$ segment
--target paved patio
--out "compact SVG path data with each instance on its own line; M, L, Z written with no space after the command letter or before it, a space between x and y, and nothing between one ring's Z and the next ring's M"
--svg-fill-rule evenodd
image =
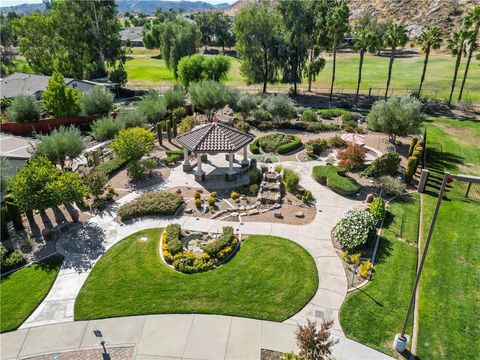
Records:
M281 236L296 242L305 248L315 260L319 277L319 286L313 298L303 309L282 324L244 318L235 334L238 318L210 315L172 315L136 317L145 319L145 325L158 318L158 328L151 330L162 333L171 327L160 322L191 318L190 330L198 328L196 324L200 322L198 333L199 338L210 332L220 331L225 321L229 323L225 334L211 333L211 341L223 341L226 351L221 354L204 353L202 342L190 344L186 338L182 354L178 348L175 356L160 352L151 355L182 357L200 359L235 358L237 343L246 342L251 348L253 358L259 358L261 348L283 351L295 350L294 331L297 323L304 323L308 320L334 320L332 334L341 340L336 347L339 359L381 359L383 355L358 343L346 339L340 326L338 316L339 309L347 293L347 279L341 263L330 240L330 232L346 210L361 205L361 202L339 196L311 178L311 170L317 163L284 162L283 166L297 170L301 175L301 185L312 191L318 211L314 220L306 225L281 225L265 222L231 222L186 216L154 217L137 220L120 225L113 221L119 206L136 198L142 192L133 192L120 199L116 204L92 219L86 224L67 233L57 246L57 250L65 256L65 261L49 294L18 331L2 336L19 342L18 337L26 336L25 343L31 346L30 352L35 354L47 352L46 344L29 338L26 334L56 331L60 334L71 326L73 330L88 322L73 322L74 316L73 312L75 299L93 266L103 253L123 238L142 229L163 227L172 222L178 223L184 228L195 231L217 231L228 224L243 234L259 234ZM119 331L124 328L127 333L121 332L126 342L117 341L109 344L121 344L136 343L137 337L128 335L131 317L117 324ZM178 186L180 179L174 176L163 183L142 191L152 191ZM150 354L139 339L137 359ZM84 342L72 337L72 342L67 344L68 349L81 348ZM23 358L27 351L23 346L11 352ZM190 183L194 176L183 173L182 183ZM258 327L249 332L242 328L243 323ZM85 239L87 246L75 246L79 238ZM101 320L102 326L106 326L117 319ZM70 336L63 336L58 341L70 341ZM155 341L156 348L164 349L160 342ZM363 352L370 355L366 357L358 357ZM269 336L277 342L268 343ZM171 346L169 339L164 346ZM239 351L244 350L245 346L239 346Z

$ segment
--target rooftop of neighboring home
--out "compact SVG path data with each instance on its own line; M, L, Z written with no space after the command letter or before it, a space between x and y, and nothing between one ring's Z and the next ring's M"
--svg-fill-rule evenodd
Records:
M126 28L120 31L120 36L122 41L134 41L143 42L142 33L143 26L137 26L136 27L132 27Z
M11 98L22 95L32 95L37 96L46 89L50 76L34 74L31 74L16 72L1 79L0 90L1 94L1 98ZM76 88L83 92L91 90L98 83L86 80L80 80L73 78L65 78L65 83L69 86Z

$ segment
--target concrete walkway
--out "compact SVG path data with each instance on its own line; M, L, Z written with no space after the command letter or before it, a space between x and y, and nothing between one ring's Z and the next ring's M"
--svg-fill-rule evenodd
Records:
M100 330L106 342L107 349L117 347L134 346L134 358L138 360L207 359L229 359L256 360L260 359L261 349L268 349L283 352L297 351L294 333L296 325L226 316L189 314L187 315L155 315L115 318L99 320L72 322L30 328L0 335L1 346L1 360L22 359L45 354L92 349L100 349L99 339L94 336L93 330ZM337 360L375 360L392 359L386 355L343 337L333 336L339 341L334 350L334 355Z
M317 320L334 320L332 334L342 340L337 347L339 352L349 354L351 346L363 346L345 338L338 319L339 309L347 293L347 282L344 270L330 240L330 232L346 210L361 205L361 202L341 197L315 181L311 177L311 169L317 163L284 162L282 166L297 170L301 175L301 185L312 191L318 211L313 222L303 225L276 224L265 222L231 222L185 216L155 217L138 220L120 225L114 221L118 207L136 198L142 192L133 192L122 198L113 206L91 219L85 224L67 233L58 243L57 250L65 256L65 261L51 290L45 299L20 328L25 329L45 325L73 322L74 302L89 273L96 262L109 248L127 236L143 229L163 227L173 222L179 223L183 228L195 231L219 231L224 226L231 226L242 234L259 234L280 236L296 242L305 248L316 261L319 279L319 286L316 293L309 303L298 313L286 320L282 326L289 331L291 344L294 338L293 331L296 324L303 323L308 319ZM182 173L176 167L174 179L149 189L148 191L160 190L182 184L199 185L192 182L193 176ZM205 331L215 331L215 319L224 319L229 317L198 315L202 319L212 318L212 324L205 324ZM203 358L198 353L196 358Z

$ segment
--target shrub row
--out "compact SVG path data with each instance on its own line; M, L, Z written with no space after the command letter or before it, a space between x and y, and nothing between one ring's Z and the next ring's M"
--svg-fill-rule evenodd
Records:
M258 138L250 144L250 151L254 154L260 154L260 148L267 152L274 151L281 155L296 150L302 146L302 142L300 137L291 135L287 135L280 133L271 133Z
M317 166L313 168L312 173L313 178L321 184L325 185L335 192L343 196L351 196L357 194L360 190L360 184L355 180L345 175L347 170L345 169L330 165L324 166Z
M106 174L107 175L109 175L126 164L126 160L119 158L114 158L116 159L108 160L96 166L95 168L98 172L102 172Z
M176 211L183 203L183 197L178 195L166 192L150 192L142 195L131 202L123 205L119 208L118 215L122 221L124 221L136 217L152 215L173 215Z
M302 142L300 137L296 136L293 136L293 141L290 142L286 144L278 146L276 149L277 153L281 155L284 154L291 152L295 150L296 150L302 146Z

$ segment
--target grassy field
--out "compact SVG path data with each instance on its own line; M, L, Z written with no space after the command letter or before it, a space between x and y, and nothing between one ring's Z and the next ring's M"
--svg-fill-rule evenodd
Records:
M460 359L472 359L477 357L480 350L478 343L480 332L480 241L480 199L477 193L475 201L464 198L466 185L454 182L441 206L420 285L420 307L418 355L422 359L437 358ZM441 119L426 125L431 146L427 148L428 166L431 171L424 203L424 232L426 236L436 202L438 187L445 171L468 173L480 175L480 123L471 121L457 121Z
M56 278L63 260L61 257L52 257L44 261L19 270L0 280L0 332L10 331L18 328L30 315L44 298L50 289Z
M283 321L301 309L311 298L317 289L318 277L314 261L306 251L295 243L281 238L269 236L251 236L243 242L239 251L232 260L216 269L197 274L183 274L168 267L159 257L158 250L161 229L150 229L133 234L120 242L107 252L94 267L75 302L75 320L82 320L117 316L161 313L209 313L239 316L277 321ZM141 236L146 236L149 240L143 243L137 240Z
M159 55L157 50L135 49L126 64L130 85L140 87L163 86L171 85L174 80L172 72L166 68L164 61L155 56ZM454 65L454 59L447 55L432 55L424 84L424 95L447 98L449 94ZM397 58L394 63L391 87L393 94L404 92L410 89L417 89L423 65L423 56L416 55ZM379 56L367 55L363 66L362 92L366 94L371 87L373 95L383 95L387 77L389 57L385 56ZM338 55L335 88L337 92L352 92L356 89L359 55L350 53L342 53ZM480 100L480 64L473 62L470 68L464 95L473 100ZM332 61L327 59L326 67L319 75L313 86L314 91L326 92L329 87L332 68ZM240 72L240 62L235 58L231 57L231 67L226 83L233 86L246 86ZM274 88L288 88L291 84L275 84ZM463 63L460 69L460 75L463 76ZM303 87L308 86L304 82ZM261 89L260 84L256 88ZM459 80L457 86L461 85Z
M340 321L343 329L348 337L389 354L395 355L392 346L394 335L400 331L405 313L405 309L409 299L409 292L413 284L417 255L417 248L406 242L417 244L419 216L419 194L412 194L393 201L388 207L374 274L371 282L366 286L348 296L341 308L340 315ZM407 332L411 335L411 326Z

